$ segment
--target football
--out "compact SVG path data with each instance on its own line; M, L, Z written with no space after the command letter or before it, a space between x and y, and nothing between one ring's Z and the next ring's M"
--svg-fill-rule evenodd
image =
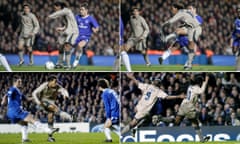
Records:
M45 68L49 70L55 69L54 68L55 66L53 62L51 61L47 61L45 64Z

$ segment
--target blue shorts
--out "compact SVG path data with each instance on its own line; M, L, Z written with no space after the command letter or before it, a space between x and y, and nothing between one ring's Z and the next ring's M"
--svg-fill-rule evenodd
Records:
M90 39L89 37L84 36L80 36L76 39L75 46L77 46L79 42L83 41L87 41L86 42L85 48L86 47Z
M188 42L188 37L186 36L179 36L176 41L176 42L180 44L180 47L184 47L184 46L188 47L189 41Z
M29 112L23 110L19 108L20 109L16 109L8 110L7 115L9 119L10 119L12 123L18 123L19 121L23 121L27 116L29 113Z
M233 42L232 46L236 47L240 47L240 39L235 39Z
M111 117L112 125L120 124L119 123L119 118L117 117Z

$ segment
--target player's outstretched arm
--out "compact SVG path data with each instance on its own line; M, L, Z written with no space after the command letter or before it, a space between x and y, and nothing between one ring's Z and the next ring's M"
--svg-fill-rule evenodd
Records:
M130 72L129 72L125 74L127 75L127 77L132 80L133 80L136 85L138 85L139 81L138 83L138 79L137 81L135 77L134 78L134 73Z
M179 99L183 99L187 96L183 93L179 95L174 95L168 96L165 98L166 100Z
M1 102L1 106L5 106L7 103L7 95L4 95Z

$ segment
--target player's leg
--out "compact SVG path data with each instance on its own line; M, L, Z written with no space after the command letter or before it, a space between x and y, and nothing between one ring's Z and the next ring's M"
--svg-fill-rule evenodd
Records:
M52 129L54 128L53 124L54 126L54 113L52 112L48 112L48 126L51 130ZM48 141L50 142L54 142L55 140L55 138L53 138L53 134L49 134L48 137Z
M29 37L26 41L26 44L29 55L29 65L33 65L34 63L32 46L33 46L35 37L34 36L30 38Z
M125 66L128 72L131 72L132 71L131 68L129 57L127 53L128 50L134 45L132 41L128 41L127 43L121 46L120 58Z
M150 66L151 64L150 59L149 61L149 57L147 53L148 48L147 47L146 39L143 40L137 44L137 48L138 46L137 50L138 48L141 52L144 58L146 65L146 66Z
M28 138L28 123L23 121L21 121L18 123L22 126L21 129L22 136L22 140L23 144L25 142L31 142Z
M111 131L110 129L112 125L112 120L111 119L107 119L104 124L104 133L106 138L105 142L112 142Z
M58 44L60 45L59 49L59 53L57 62L55 68L59 69L57 68L63 68L64 64L63 66L64 58L64 46L66 37L61 35L61 36L58 37Z
M121 130L121 134L125 134L126 133L136 126L138 123L138 121L135 117L132 121Z
M20 66L24 64L24 60L23 56L24 52L24 45L25 41L24 38L19 38L18 47L19 62L18 66L19 65Z
M210 138L210 136L203 137L205 136L202 135L202 131L199 125L199 123L197 119L198 118L191 118L193 119L188 119L190 120L195 131L198 136L199 136L200 142L207 142Z
M8 72L12 72L12 70L7 61L5 56L0 53L0 62Z
M64 45L65 56L66 58L65 57L66 65L64 68L67 70L69 70L71 67L71 62L70 64L71 58L71 48L72 48L71 44L67 43Z
M192 69L192 63L194 59L195 55L196 48L196 44L198 40L198 39L202 32L202 29L199 25L199 27L192 29L191 28L188 32L189 45L188 46L189 50L187 63L187 67L184 66L184 69L187 70Z
M43 101L45 109L48 109L46 110L54 112L54 114L59 116L64 120L72 121L72 119L71 115L66 112L60 110L56 105L52 104L49 103L45 101L44 103Z
M83 48L87 45L87 41L83 40L82 40L78 43L76 51L76 55L75 59L73 63L73 67L75 68L79 63L80 58L81 58L83 52Z

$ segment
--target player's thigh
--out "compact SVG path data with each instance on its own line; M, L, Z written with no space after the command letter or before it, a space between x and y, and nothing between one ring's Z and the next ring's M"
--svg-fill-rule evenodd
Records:
M78 44L78 48L81 49L87 45L88 41L86 40L81 40Z
M199 38L202 33L202 28L200 26L196 28L195 29L193 33L193 38L194 42L197 42Z
M147 49L146 39L143 39L143 40L139 42L136 44L136 48L137 50L143 52L141 53L145 53Z
M129 38L127 42L123 45L123 49L126 51L130 51L128 50L137 44L137 39L135 38Z
M31 49L33 45L35 40L35 36L31 36L33 37L27 38L25 39L25 43L26 47L29 47L27 48L31 47Z
M143 119L149 112L148 110L137 110L137 114L136 112L135 117L137 120Z
M70 33L72 34L68 34L65 38L67 39L65 39L65 43L67 43L71 45L74 45L75 44L78 37L78 34L76 33Z
M19 36L18 43L18 49L21 50L24 48L25 42L24 38L20 37Z
M180 27L182 28L177 28L176 31L177 34L180 35L187 35L188 31L186 27Z

